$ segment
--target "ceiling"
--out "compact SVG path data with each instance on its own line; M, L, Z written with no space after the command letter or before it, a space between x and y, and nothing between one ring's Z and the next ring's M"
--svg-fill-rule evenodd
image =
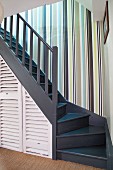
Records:
M0 0L0 1L2 4L4 8L4 17L10 16L16 14L30 9L35 8L39 6L41 6L47 4L56 3L54 2L62 1L60 0Z
M41 6L47 4L54 3L62 0L22 0L24 1L20 0L16 1L17 0L0 0L0 1L2 4L4 8L4 17L10 16L15 14L18 13L34 8L38 6ZM94 20L97 21L103 20L104 12L105 8L105 4L106 0L75 0L78 1L80 3L93 13Z
M75 0L85 6L88 10L92 11L92 0Z
M93 12L92 10L93 14L94 20L97 21L103 20L105 11L106 0L92 0L92 2Z
M95 21L99 21L103 20L104 15L105 7L106 0L75 0L80 3L93 13L93 17Z

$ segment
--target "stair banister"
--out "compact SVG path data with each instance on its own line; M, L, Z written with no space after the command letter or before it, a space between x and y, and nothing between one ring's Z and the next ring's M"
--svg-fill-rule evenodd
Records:
M19 51L18 52L19 38L19 31L20 19L23 23L23 45L22 60L22 64L25 65L25 61L26 43L26 29L29 28L30 30L30 53L29 68L29 72L32 76L32 69L33 51L33 35L35 35L38 39L38 46L37 63L37 83L40 84L40 69L41 47L41 43L43 43L45 50L45 55L46 53L45 60L45 64L44 62L45 68L45 92L48 96L48 65L49 51L52 55L52 69L51 67L52 73L50 73L52 77L52 98L53 106L54 104L56 109L57 97L57 84L58 78L57 74L58 68L57 70L58 64L58 48L56 47L51 48L43 39L32 27L28 24L20 14L17 14L16 27L16 52L15 52L17 57L18 57ZM13 30L13 28L14 20L12 15L10 18L10 38L9 47L12 48ZM7 18L5 18L4 21L4 40L6 40L7 22Z
M45 45L46 56L45 61L45 92L48 96L48 56L49 50L52 54L52 94L53 92L52 102L53 102L55 106L57 102L57 83L58 79L57 77L57 73L58 69L57 71L58 63L57 65L58 55L58 48L56 47L51 48L43 39L27 22L23 19L21 15L17 14L17 27L16 36L17 46L16 55L18 55L18 45L19 29L19 20L23 21L24 25L23 32L23 57L22 62L24 66L25 62L24 64L25 60L25 47L26 31L27 26L30 30L30 40L31 44L30 49L30 60L29 71L31 75L32 73L32 59L33 55L32 57L33 49L33 34L35 34L38 39L38 48L37 65L38 63L37 70L37 83L41 84L40 83L40 56L41 58L40 54L41 42Z
M32 27L28 24L20 14L18 14L16 15L20 18L18 19L21 19L26 25L27 26L31 29L29 30L32 30L35 35L41 40L39 41L42 41L44 45L46 45L51 52L53 52L53 50L44 40Z

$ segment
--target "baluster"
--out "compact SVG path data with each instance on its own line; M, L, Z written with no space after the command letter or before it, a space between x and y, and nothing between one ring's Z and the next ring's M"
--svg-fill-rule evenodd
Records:
M58 70L58 67L57 69L58 65L58 48L57 47L53 47L53 51L52 62L52 93L53 95L52 100L55 106L56 106L57 100L57 90L58 76L58 72L57 74Z
M6 34L7 22L7 18L5 18L4 21L4 40L6 40Z
M12 48L12 38L13 26L13 16L11 16L10 19L10 48Z
M16 33L16 56L18 56L18 48L19 36L19 15L17 13L17 20Z
M33 32L34 31L30 30L30 53L29 66L29 73L32 74L32 65L33 51Z
M40 85L40 39L38 37L38 51L37 64L37 81Z
M26 24L24 22L23 33L23 49L22 60L22 64L25 65L25 55L26 43Z
M47 47L45 47L45 93L48 94L48 52L49 52Z

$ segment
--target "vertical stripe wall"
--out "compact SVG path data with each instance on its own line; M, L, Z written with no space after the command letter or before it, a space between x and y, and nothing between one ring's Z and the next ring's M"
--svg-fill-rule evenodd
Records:
M103 52L102 54L103 49L102 40L102 22L94 22L92 14L85 8L80 4L74 0L65 0L54 4L48 5L31 10L28 11L21 15L27 20L27 21L44 39L50 46L58 46L58 89L66 99L83 107L90 110L102 115L103 109L103 99L102 70L102 58ZM30 43L29 38L29 31L28 34L28 52ZM35 61L35 56L38 50L34 50L34 59ZM34 47L35 45L35 39L34 37ZM51 64L51 61L48 62Z

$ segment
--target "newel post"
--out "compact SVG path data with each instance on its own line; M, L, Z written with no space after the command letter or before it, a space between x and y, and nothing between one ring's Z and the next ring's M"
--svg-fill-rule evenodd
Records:
M58 79L58 47L53 47L53 51L52 66L52 92L53 96L52 100L54 104L57 104L57 93Z
M52 94L53 109L53 115L54 113L53 117L52 130L52 141L53 139L52 144L53 144L52 149L52 157L55 161L56 157L56 139L57 131L56 127L57 129L56 123L57 125L57 100L58 96L57 95L58 79L58 47L54 46L56 47L53 47L53 51L52 62L52 92L53 96Z

